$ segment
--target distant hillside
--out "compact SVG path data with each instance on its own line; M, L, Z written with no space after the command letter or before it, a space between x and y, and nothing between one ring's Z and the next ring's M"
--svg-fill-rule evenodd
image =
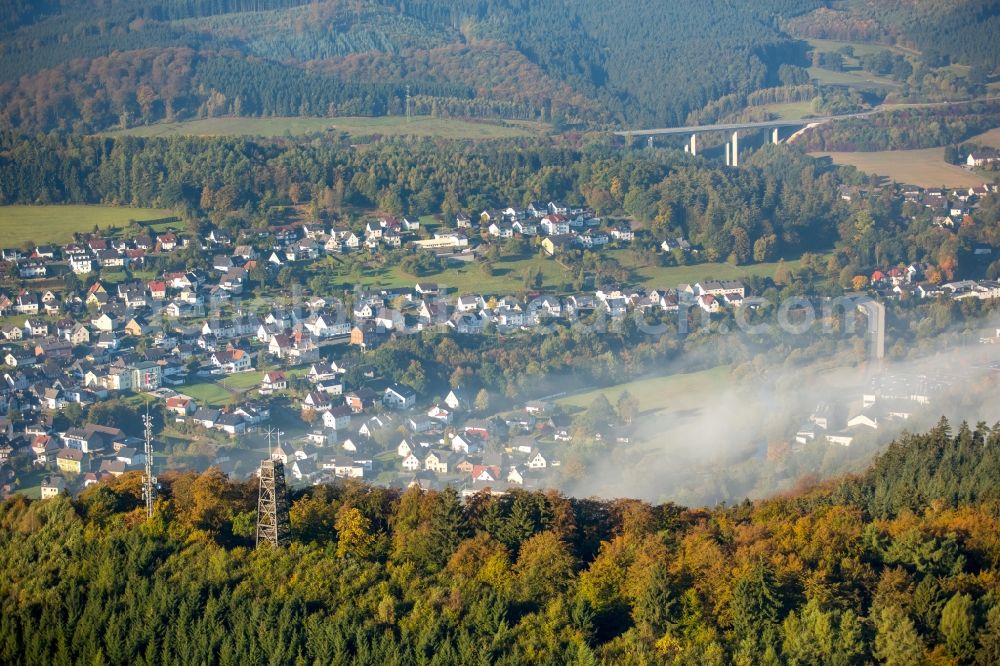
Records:
M345 112L375 115L398 112L407 85L424 98L418 111L487 116L653 124L676 122L718 97L777 84L779 65L803 60L802 46L776 28L776 15L794 15L818 5L810 0L755 3L754 8L719 0L693 4L675 0L654 4L628 0L611 5L590 0L574 3L547 3L512 0L336 0L321 2L294 0L69 0L29 3L11 2L0 19L0 105L5 123L25 129L99 130L123 121L146 122L216 113L320 115ZM109 67L115 90L101 98ZM308 93L316 85L336 92ZM172 82L165 95L160 86L166 79ZM312 78L303 72L323 73L325 78Z
M828 0L814 12L791 19L784 26L793 34L801 36L856 41L877 42L907 46L922 52L927 63L933 66L954 62L981 67L989 72L1000 66L1000 3L995 0L849 0L840 3Z
M953 61L976 65L988 73L1000 63L997 35L1000 12L996 0L893 0L833 2L829 0L762 0L753 2L664 0L653 4L642 0L551 2L528 0L39 0L11 0L0 13L0 123L25 130L99 131L117 125L220 115L387 115L401 112L410 85L415 113L642 126L677 124L691 117L707 117L761 89L809 84L806 36L899 43L923 51L930 65Z

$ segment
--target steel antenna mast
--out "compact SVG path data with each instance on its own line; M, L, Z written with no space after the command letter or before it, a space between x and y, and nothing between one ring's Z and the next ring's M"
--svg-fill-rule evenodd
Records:
M155 499L157 481L153 474L152 420L149 414L148 402L146 405L146 413L142 418L144 425L144 433L145 443L144 447L145 459L145 464L143 493L146 507L147 518L151 518L153 514Z

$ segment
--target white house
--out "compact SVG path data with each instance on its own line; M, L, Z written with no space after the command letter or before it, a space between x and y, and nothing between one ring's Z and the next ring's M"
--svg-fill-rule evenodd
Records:
M479 440L466 434L456 434L451 441L451 447L452 451L468 455L482 452L483 447Z
M211 358L213 365L222 369L225 374L233 374L247 371L252 369L250 354L243 350L239 349L233 349L215 352Z
M852 444L854 437L850 433L844 432L827 434L825 438L828 442L845 446L849 446Z
M993 149L989 149L985 150L972 151L967 158L967 166L972 167L981 167L1000 160L1000 152Z
M416 402L416 392L411 388L397 383L386 388L383 398L383 402L387 407L399 409L405 409L410 407Z
M473 294L468 295L463 295L458 298L456 302L456 310L459 312L475 312L486 308L486 303L484 299L481 295Z
M433 406L427 413L428 417L434 420L439 421L445 424L451 424L453 416L451 409L446 405L442 403Z
M529 456L527 462L527 467L530 469L545 469L548 464L546 459L538 449L534 449Z
M867 411L863 411L847 421L847 427L866 427L875 430L879 428L879 421L878 417L875 413Z
M542 219L540 226L549 236L558 236L565 235L570 233L570 226L568 220L561 215L548 215Z
M76 274L84 274L92 272L93 268L93 259L88 255L79 254L81 255L71 255L69 258L69 264L72 271Z
M342 405L323 412L322 417L324 427L329 429L338 430L343 429L349 426L352 412L348 407Z
M453 410L468 409L470 403L466 391L461 387L456 387L458 388L451 389L445 398L444 403Z
M420 470L422 466L421 462L415 455L411 453L402 461L402 468L407 471L414 472Z
M267 395L279 390L285 390L287 387L287 378L283 372L275 371L265 373L261 381L259 391L263 395Z

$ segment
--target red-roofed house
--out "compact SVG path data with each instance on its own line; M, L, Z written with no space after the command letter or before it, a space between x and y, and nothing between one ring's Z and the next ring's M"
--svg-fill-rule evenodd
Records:
M471 475L473 481L488 482L494 482L500 480L500 468L495 465L473 465Z
M187 396L179 395L168 397L166 403L166 409L180 416L187 416L194 413L197 409L197 405L194 399Z
M158 250L166 252L171 251L177 247L178 241L177 236L171 232L167 232L167 233L160 235L157 239Z
M222 368L223 372L227 374L232 374L249 370L252 368L250 355L242 349L233 349L215 352L211 358L213 365Z
M711 294L704 294L699 296L697 301L700 308L710 313L716 313L720 311L720 306L718 300Z
M278 390L283 390L287 388L287 378L283 372L273 371L264 374L260 385L259 392L266 395Z

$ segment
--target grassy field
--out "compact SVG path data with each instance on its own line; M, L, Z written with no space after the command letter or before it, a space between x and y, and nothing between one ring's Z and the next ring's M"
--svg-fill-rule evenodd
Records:
M604 394L611 404L615 404L622 392L626 390L639 400L640 412L653 411L663 409L689 409L705 404L709 395L715 392L728 383L730 375L730 366L720 366L707 370L697 372L646 378L627 383L571 395L555 401L564 407L587 408L599 394Z
M776 114L778 119L785 120L799 120L807 117L816 115L812 108L812 103L808 101L797 102L777 103L750 108L757 110L765 111ZM785 130L787 132L792 130Z
M264 372L259 370L254 370L226 376L220 376L214 381L203 381L176 387L177 392L187 395L193 398L200 404L219 406L228 404L233 399L258 387ZM302 366L284 371L286 375L292 377L301 377L308 373L309 366Z
M499 262L494 268L494 275L488 276L483 273L478 263L470 263L465 266L451 268L432 278L440 284L457 289L461 292L480 292L498 294L511 293L523 289L523 275L530 270L541 269L544 277L543 287L547 289L557 289L566 281L571 279L567 271L554 260L537 257ZM416 280L396 267L391 273L400 285L412 285Z
M1000 128L996 128L979 135L978 135L967 140L967 143L993 147L994 148L1000 149Z
M779 263L775 262L738 266L723 262L705 263L686 266L637 266L631 258L631 252L627 250L611 250L610 255L614 257L624 266L632 268L636 273L641 284L648 287L667 288L684 283L692 284L696 282L713 279L718 280L736 279L751 276L773 277ZM785 266L793 271L798 269L801 261L795 257L784 262Z
M875 44L818 39L805 40L816 50L822 53L836 52L847 46L853 47L855 57L844 56L845 71L839 72L822 68L810 67L809 71L810 77L816 79L820 85L841 85L865 89L898 87L899 84L888 78L878 76L860 69L859 56L874 54L886 49L899 53L905 53L902 49Z
M894 181L924 187L966 187L984 184L982 178L961 167L944 162L944 147L919 150L868 152L833 152L809 153L815 157L830 157L835 164L852 165L863 171L884 176Z
M263 375L263 372L257 371L239 373L225 377L225 386L231 389L241 390L245 391L258 386Z
M852 47L855 56L873 55L884 50L888 50L895 53L901 54L916 55L915 51L905 49L893 46L878 44L810 38L806 40L814 49L823 52L835 52L843 48L848 46ZM846 61L851 62L851 57L844 56Z
M361 276L356 282L363 287L377 286L387 288L410 286L419 281L434 282L444 288L455 289L462 293L481 293L493 295L513 294L524 290L523 277L527 270L541 269L544 277L543 290L558 291L567 283L572 282L576 275L573 271L568 271L554 259L533 256L529 258L509 259L498 262L494 268L494 275L486 276L475 261L460 267L451 267L437 274L416 278L403 271L397 266ZM711 279L736 279L751 276L773 277L779 264L775 262L738 266L723 262L697 264L688 266L648 266L636 264L630 250L606 250L607 255L618 260L620 264L633 270L637 283L647 287L664 288ZM797 270L800 264L798 257L783 262L791 270Z
M388 267L378 271L364 274L352 281L364 287L376 287L391 288L412 286L417 282L435 282L441 286L465 292L479 292L499 294L510 293L521 290L523 286L523 276L528 269L541 268L544 278L544 287L548 289L557 289L562 283L570 278L566 270L554 260L533 256L528 258L510 259L498 262L494 268L494 275L488 276L483 273L478 262L472 262L459 266L452 266L441 272L418 278L407 273L397 266Z
M194 399L201 406L222 406L227 404L233 399L234 395L225 389L220 384L213 382L201 382L203 383L189 384L175 388L180 393L187 395Z
M127 226L131 220L152 220L173 216L172 211L157 209L78 205L45 205L35 206L14 205L0 207L0 237L4 246L20 246L29 241L41 244L48 243L62 243L70 241L74 232L90 232L95 226L102 228Z
M471 122L466 120L417 116L408 121L400 116L382 117L349 117L327 118L294 117L256 118L232 117L203 119L171 123L162 123L108 132L109 135L154 136L263 136L272 137L330 131L343 131L352 136L369 136L375 134L387 136L430 136L457 139L486 139L530 136L544 130L545 126L537 123L521 122L505 126L490 122Z
M881 77L862 70L849 70L839 72L811 66L808 70L811 78L816 79L820 85L839 85L862 89L883 89L899 87L899 84L887 78Z
M899 87L899 83L889 78L879 76L861 69L859 57L876 53L887 50L900 54L916 55L916 52L904 49L885 45L820 39L807 39L806 41L816 50L822 53L836 52L845 47L853 47L854 57L844 55L844 61L845 71L839 72L821 68L809 67L810 77L817 79L821 85L843 85L863 89L882 89Z
M60 475L59 470L32 469L32 471L24 475L20 475L21 485L16 491L29 499L40 499L41 493L41 484L44 477Z

